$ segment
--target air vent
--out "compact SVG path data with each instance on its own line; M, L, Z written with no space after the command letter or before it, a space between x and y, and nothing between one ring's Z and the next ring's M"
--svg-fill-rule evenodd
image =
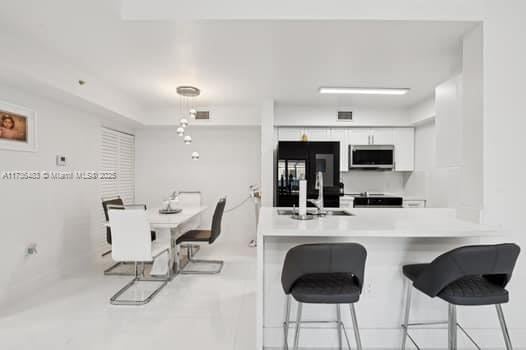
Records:
M352 121L353 117L353 112L351 111L338 111L338 120L343 121Z
M195 119L198 120L209 120L210 118L210 112L208 111L197 111Z

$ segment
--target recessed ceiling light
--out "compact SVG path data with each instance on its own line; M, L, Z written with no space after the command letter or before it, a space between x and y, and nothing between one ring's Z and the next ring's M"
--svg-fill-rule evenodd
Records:
M318 90L320 94L356 94L379 95L404 95L408 93L410 89L408 88L368 88L346 87L322 87Z

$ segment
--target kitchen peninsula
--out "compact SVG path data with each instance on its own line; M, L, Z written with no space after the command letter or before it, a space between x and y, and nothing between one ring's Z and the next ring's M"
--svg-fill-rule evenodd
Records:
M455 209L380 209L334 209L334 214L305 221L293 220L287 210L265 207L261 209L258 231L258 243L257 350L282 347L285 299L280 280L282 266L285 255L290 248L305 243L340 242L358 242L368 250L363 297L356 306L365 348L393 348L398 344L401 334L400 328L404 287L401 266L407 263L427 261L453 247L474 243L490 243L501 234L496 228L457 219ZM301 337L302 346L336 348L338 343L335 330L330 328L306 328ZM438 307L430 303L419 303L417 294L414 309L415 316L427 319L445 319L448 307ZM335 320L334 310L323 305L304 307L304 320ZM344 317L343 322L352 330L350 319ZM295 306L293 302L292 311L294 315Z

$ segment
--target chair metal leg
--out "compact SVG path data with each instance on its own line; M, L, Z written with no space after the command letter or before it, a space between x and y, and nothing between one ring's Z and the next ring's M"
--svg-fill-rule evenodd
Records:
M355 335L357 350L362 350L362 346L357 319L354 304L350 304L350 309L353 326L354 333Z
M207 275L220 273L224 265L224 261L220 260L209 260L197 259L193 259L193 250L190 245L187 251L187 258L189 263L198 264L217 265L216 269L210 271L190 270L185 267L181 269L180 274L205 274Z
M339 349L341 350L343 349L342 334L342 330L343 324L341 318L341 314L340 305L336 303L337 321L338 340Z
M510 337L501 305L497 303L496 308L499 320L503 335L506 347L507 350L511 350L513 349Z
M284 332L284 341L283 345L285 350L288 350L288 336L290 320L290 316L291 296L287 294L286 299L285 311Z
M402 340L401 350L405 350L406 346L407 339L408 333L408 328L410 312L412 295L412 286L410 282L406 280L407 289L406 294L405 306L405 310L402 328L403 333Z
M110 303L113 305L134 305L134 306L147 304L166 286L170 279L169 277L164 279L152 278L144 278L144 262L142 265L142 270L140 274L137 262L134 264L135 272L135 277L127 284L122 288L114 295L110 299ZM119 300L119 297L136 283L140 282L160 282L160 286L157 288L145 298L141 300Z
M448 309L448 349L451 350L457 350L457 317L456 306L452 304L449 304Z
M302 311L303 304L299 302L298 303L297 310L296 327L294 341L294 350L296 350L298 349L299 341L300 329L301 325Z

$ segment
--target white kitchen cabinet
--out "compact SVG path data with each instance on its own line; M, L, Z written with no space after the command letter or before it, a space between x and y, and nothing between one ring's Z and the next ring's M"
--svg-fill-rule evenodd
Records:
M426 200L421 199L423 200L417 199L419 200L415 200L407 199L409 200L404 199L403 202L403 207L406 208L425 208L426 206Z
M340 142L340 171L348 171L349 145L395 145L395 171L414 171L414 128L333 128L313 127L309 128L293 127L286 127L284 128L279 128L278 135L279 141L301 141L304 134L306 135L308 141L335 141Z
M372 138L372 132L370 129L354 128L353 129L349 129L348 136L348 143L351 145L367 145L371 144Z
M371 144L376 145L393 145L394 143L394 133L393 129L389 128L378 128L376 129L372 129L371 132L372 140Z
M414 128L397 128L393 130L395 150L395 171L414 171Z
M331 130L331 140L340 142L340 171L349 171L348 160L348 129L341 128L337 129L336 128Z
M304 128L279 128L278 133L278 140L281 141L301 141L305 130Z
M306 128L305 131L306 136L307 134L308 141L335 141L331 136L331 129L329 128Z
M394 140L393 129L389 128L385 128L363 129L358 128L354 129L350 129L349 134L349 143L353 145L390 145L394 144Z

